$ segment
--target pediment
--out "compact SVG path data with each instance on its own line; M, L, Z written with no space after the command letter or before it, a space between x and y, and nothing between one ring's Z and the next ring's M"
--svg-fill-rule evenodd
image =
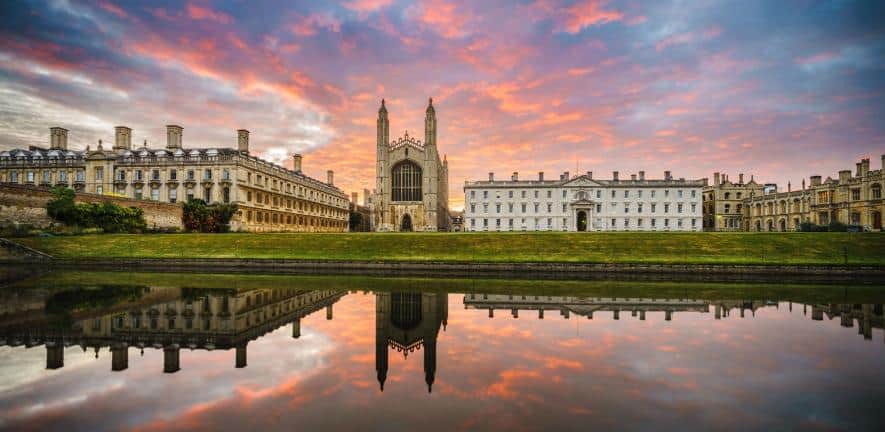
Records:
M581 176L571 180L565 183L564 186L573 187L593 187L600 186L600 184L594 180L590 179L586 176Z

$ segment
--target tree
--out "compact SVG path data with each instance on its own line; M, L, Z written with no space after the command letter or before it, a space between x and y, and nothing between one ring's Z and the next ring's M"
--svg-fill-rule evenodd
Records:
M236 213L237 209L236 204L221 204L219 203L208 205L202 199L192 199L185 203L183 207L183 222L185 227L188 231L209 232L225 232L229 231L229 225L230 221Z

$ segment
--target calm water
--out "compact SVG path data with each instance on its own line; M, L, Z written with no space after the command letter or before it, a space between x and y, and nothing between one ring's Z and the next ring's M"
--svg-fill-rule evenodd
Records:
M192 429L263 430L455 430L460 429L573 430L593 428L634 429L808 429L881 430L885 416L885 336L883 325L885 287L625 282L558 282L106 273L55 273L7 283L0 291L0 428L11 430L188 430Z

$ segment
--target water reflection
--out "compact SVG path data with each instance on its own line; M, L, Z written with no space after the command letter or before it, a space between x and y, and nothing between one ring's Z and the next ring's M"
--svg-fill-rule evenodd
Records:
M754 412L754 418L740 425L751 428L810 426L864 429L881 423L883 415L874 402L885 396L885 338L882 287L810 287L664 284L534 283L507 281L465 281L190 275L56 275L19 282L0 290L0 428L105 430L217 428L235 430L253 426L245 417L267 428L283 430L295 422L308 428L411 430L421 420L432 430L505 428L520 429L582 429L588 426L632 428L680 429L687 420L702 428L735 429L730 412Z

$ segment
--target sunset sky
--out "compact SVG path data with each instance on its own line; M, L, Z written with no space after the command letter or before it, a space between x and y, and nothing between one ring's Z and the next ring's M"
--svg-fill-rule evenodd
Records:
M614 169L625 175L644 169L654 179L671 169L675 177L708 178L715 171L754 174L757 180L797 185L809 175L833 176L869 156L878 170L885 139L885 1L559 1L445 1L349 0L336 5L326 1L209 1L38 0L0 2L0 149L48 144L49 126L69 128L72 148L112 141L116 124L134 128L134 143L164 147L166 123L184 126L184 147L236 146L236 128L250 129L252 153L291 167L290 154L303 152L305 172L320 179L333 168L337 184L347 193L374 187L375 120L381 97L387 100L393 139L405 131L423 138L423 116L428 97L433 96L439 123L439 152L449 157L451 207L463 206L463 180L484 179L490 170L505 179L515 170L525 177L591 170L608 179Z

